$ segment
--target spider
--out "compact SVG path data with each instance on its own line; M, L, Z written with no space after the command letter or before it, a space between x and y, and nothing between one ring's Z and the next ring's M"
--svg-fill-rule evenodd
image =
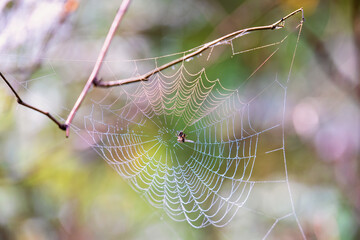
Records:
M190 140L188 140L184 137L186 137L186 134L182 131L180 131L177 136L177 140L179 143L182 142L189 142L194 143L194 141Z
M185 142L185 140L186 134L181 131L180 131L178 135L177 136L177 141L180 142Z

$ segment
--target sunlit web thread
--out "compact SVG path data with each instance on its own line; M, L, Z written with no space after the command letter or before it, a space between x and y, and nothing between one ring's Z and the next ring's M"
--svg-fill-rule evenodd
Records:
M260 181L252 180L252 175L257 158L259 140L264 134L283 127L283 118L272 125L261 128L254 126L251 116L252 101L275 85L285 93L286 89L274 77L264 89L254 94L254 98L244 102L240 93L241 88L231 89L225 88L219 78L213 80L207 76L207 68L192 62L208 62L215 48L225 45L231 45L232 56L267 48L274 48L271 52L243 82L248 81L283 45L287 36L276 42L237 52L234 50L233 41L243 35L239 35L230 40L219 43L197 58L181 62L172 68L154 74L146 81L114 89L99 101L94 101L90 114L85 117L85 127L92 140L93 147L122 177L128 180L131 186L157 208L163 208L170 218L179 221L186 221L194 227L198 228L210 225L224 226L230 222L240 208L245 205L256 183L270 183L274 181ZM176 137L177 131L186 131L187 136L195 143L178 143ZM133 60L136 70L134 75L141 75L139 61ZM153 63L155 69L161 57L145 60ZM283 150L283 146L265 153L279 150ZM286 178L276 182L286 182ZM177 54L183 56L186 52Z

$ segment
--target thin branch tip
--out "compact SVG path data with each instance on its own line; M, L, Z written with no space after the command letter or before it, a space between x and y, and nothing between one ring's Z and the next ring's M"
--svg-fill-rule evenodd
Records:
M65 124L64 123L65 126L66 138L69 138L69 134L70 128L69 130L69 125Z
M299 11L301 11L302 15L302 23L305 22L304 11L302 6L300 9L299 7Z

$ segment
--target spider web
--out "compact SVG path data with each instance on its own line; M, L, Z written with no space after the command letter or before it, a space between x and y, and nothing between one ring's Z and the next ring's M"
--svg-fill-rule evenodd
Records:
M285 154L284 123L286 94L301 27L300 23L293 33L286 28L267 32L262 41L254 43L252 36L258 33L243 34L219 43L193 58L188 59L162 71L152 74L147 81L140 82L104 90L94 89L91 110L84 118L84 127L86 134L82 136L108 164L153 206L164 210L169 217L176 221L186 221L195 228L202 228L211 225L220 227L225 226L244 210L267 216L275 221L266 234L266 237L279 221L286 218L294 218L302 232L295 211L289 183ZM199 49L199 47L185 52L154 58L126 61L128 62L107 61L102 74L107 79L123 79L124 72L116 72L120 64L129 77L139 76L166 63ZM256 186L271 186L275 184L285 187L288 196L284 210L274 213L265 212L261 207L253 206L251 198L256 196ZM261 175L263 168L272 163L282 165L282 173ZM290 55L285 59L292 59L285 69L279 70L276 62L284 60L284 53ZM242 67L249 60L258 62L253 70ZM185 132L187 142L177 142L179 131ZM234 71L223 71L225 66L237 66Z
M287 22L285 28L242 34L217 44L198 55L152 75L147 81L106 89L94 89L90 94L92 98L90 112L86 113L82 121L71 126L73 131L77 133L140 194L153 206L164 210L168 216L176 221L185 221L195 228L201 228L211 225L220 227L241 219L252 220L247 217L249 212L267 219L271 222L270 227L265 230L256 229L266 239L276 226L285 219L295 221L304 237L303 231L298 221L289 182L285 152L284 128L286 95L301 26L297 24L295 28L291 28ZM115 61L107 60L100 75L107 80L113 80L142 75L164 64L198 50L200 46L188 51L160 57L125 61ZM182 130L190 142L177 142L177 135ZM47 59L48 63L56 75L57 59ZM270 174L265 171L269 165L275 165L280 171ZM260 193L269 188L273 193L264 195ZM28 80L20 85L27 89ZM264 203L259 204L259 198L263 198ZM291 58L288 64L283 63Z

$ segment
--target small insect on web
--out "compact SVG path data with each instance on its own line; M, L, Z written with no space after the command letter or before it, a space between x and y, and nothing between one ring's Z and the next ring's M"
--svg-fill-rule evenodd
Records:
M188 51L161 57L127 61L133 68L133 73L127 80L146 80L112 89L103 96L93 101L91 112L84 117L84 126L88 136L82 135L93 147L99 155L123 177L138 192L154 207L163 209L169 217L177 221L186 221L196 229L210 225L224 226L237 216L249 212L271 217L275 222L270 231L280 219L293 218L298 222L292 201L288 202L288 210L280 213L268 213L251 205L258 189L265 185L272 186L276 184L285 188L288 195L292 198L287 174L283 131L286 93L303 19L299 20L290 31L284 24L284 20L303 10L298 10L272 25L238 31ZM262 175L258 173L270 162L285 166L285 170L275 175ZM116 67L121 62L111 62L102 74L110 76L114 79L113 83L119 82ZM284 71L277 70L277 62L282 60L286 54L291 60ZM261 40L255 43L254 39L258 39L260 33ZM101 94L95 91L91 94Z

